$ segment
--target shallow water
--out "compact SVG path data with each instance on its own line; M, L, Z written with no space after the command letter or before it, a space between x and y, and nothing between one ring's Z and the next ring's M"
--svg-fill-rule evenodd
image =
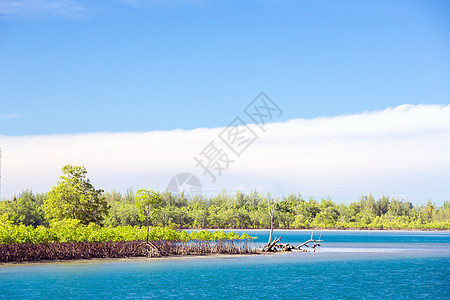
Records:
M450 232L347 231L323 231L321 237L324 241L317 253L286 253L271 255L234 256L218 257L214 256L177 259L152 259L8 265L0 266L0 298L11 299L70 298L76 299L99 298L117 299L150 298L216 299L235 298L265 299L271 297L282 299L306 298L337 299L377 299L381 298L420 299L450 299ZM285 243L297 244L310 238L311 231L275 231ZM268 231L247 231L250 235L261 237L252 244L256 246L267 241ZM314 237L318 238L320 233L316 232Z

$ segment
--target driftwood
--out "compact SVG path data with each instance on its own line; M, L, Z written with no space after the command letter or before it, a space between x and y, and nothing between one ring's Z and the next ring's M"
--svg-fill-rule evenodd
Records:
M293 246L288 244L278 244L282 238L280 237L272 241L274 222L274 207L276 203L270 196L270 194L267 195L268 207L268 213L270 217L270 231L268 243L263 247L261 251L264 252L288 251L296 250L298 251L307 252L307 250L301 247L310 247L308 244L313 242L312 248L315 253L315 248L320 246L319 242L323 242L320 239L321 235L317 241L313 237L315 230L311 233L311 238L303 243L297 246Z
M262 251L265 252L274 252L276 248L274 248L278 245L277 244L281 239L281 237L276 238L273 242L269 242L268 244L264 246Z
M270 246L272 239L273 234L274 218L274 206L275 204L273 200L271 198L269 193L267 197L268 203L268 213L270 217L271 221L271 223L269 239L267 246L268 247Z
M272 242L268 241L270 242L262 248L262 252L274 252L281 251L290 252L294 250L304 252L308 252L308 250L301 247L305 247L313 249L312 251L315 252L316 248L317 247L321 246L320 242L324 241L320 239L320 236L318 240L316 240L313 237L315 229L311 234L311 238L297 246L292 245L288 244L278 244L281 239L281 237L279 237ZM314 244L311 246L307 244L312 243Z

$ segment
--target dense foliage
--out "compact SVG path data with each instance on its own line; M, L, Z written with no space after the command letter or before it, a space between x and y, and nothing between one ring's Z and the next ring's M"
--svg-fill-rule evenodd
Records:
M443 229L450 228L450 201L446 201L440 208L428 201L426 205L416 206L407 201L384 196L377 200L371 195L367 196L363 195L356 201L348 205L335 203L328 199L317 200L312 198L306 200L300 195L289 195L278 200L274 206L275 228L369 228L392 229L396 228ZM239 192L232 194L224 192L210 197L199 197L189 200L183 195L175 195L168 192L161 193L162 205L152 220L152 226L165 226L173 224L183 228L270 228L270 217L268 213L267 198L256 191L246 194ZM117 192L113 191L103 194L111 207L109 214L105 220L105 224L114 226L121 225L135 225L140 224L134 207L133 192L129 191L123 196Z
M100 223L106 215L109 207L102 196L103 190L94 188L90 181L86 176L87 172L85 168L81 166L65 165L62 170L63 174L57 184L47 195L44 201L44 210L48 218L64 219L68 218L77 219L86 225L91 222Z
M0 220L0 244L21 244L26 243L33 244L37 243L76 242L100 242L137 241L146 239L147 230L146 227L134 226L102 226L92 223L85 225L78 220L74 219L67 219L59 221L52 221L49 227L45 227L41 225L36 227L23 225L14 225L12 221L8 220L5 215ZM239 235L233 232L226 233L223 231L209 231L205 230L188 232L181 230L176 230L166 227L152 227L149 232L149 241L163 240L170 241L189 241L198 240L202 241L213 240L229 240L248 239L251 237L246 234Z
M316 200L311 198L306 200L300 195L290 195L277 200L274 208L275 218L275 228L385 228L450 229L450 201L445 201L442 206L437 206L429 200L425 205L415 206L407 201L386 196L376 199L370 195L363 195L358 200L347 205L334 203L329 199ZM239 192L232 194L225 192L209 197L199 197L189 200L182 194L176 195L165 192L159 194L162 201L160 209L155 211L150 221L150 226L172 226L184 228L270 228L270 218L268 214L266 197L255 191L245 194ZM43 210L43 200L47 195L34 194L26 190L12 199L0 202L0 216L6 213L8 218L14 224L19 224L36 226L40 225L49 226ZM129 190L123 195L115 191L102 193L102 198L111 207L101 226L144 226L144 222L140 221L133 191Z

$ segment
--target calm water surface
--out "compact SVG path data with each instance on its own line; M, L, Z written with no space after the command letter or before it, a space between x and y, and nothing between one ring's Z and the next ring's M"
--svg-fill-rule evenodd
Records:
M183 258L179 259L148 259L113 261L101 261L8 265L0 265L0 299L29 299L60 298L83 299L130 299L141 298L223 299L227 298L248 299L265 299L275 297L279 299L317 298L324 299L450 299L450 232L347 231L321 231L321 237L324 241L317 253L287 253L272 255ZM311 231L275 231L285 243L297 244L310 238ZM252 244L256 246L267 241L269 232L246 230L250 235L260 237ZM315 232L315 238L319 237L320 232Z

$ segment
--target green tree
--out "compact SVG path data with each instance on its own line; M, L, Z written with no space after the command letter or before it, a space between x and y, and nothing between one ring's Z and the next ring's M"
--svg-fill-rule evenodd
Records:
M206 205L196 203L192 205L190 211L189 209L189 213L193 221L192 227L197 228L203 228L207 227L208 223L208 211Z
M100 224L108 212L109 206L102 196L103 190L99 189L95 189L86 176L87 172L85 167L71 165L67 165L62 168L63 175L57 183L47 195L44 201L44 210L48 219L77 219L84 224L88 224L92 222Z
M328 198L326 199L322 199L322 200L319 206L320 212L316 214L316 215L311 225L321 227L333 227L336 223L339 217L339 212L337 206Z
M161 208L162 200L161 196L156 191L150 190L141 189L137 191L135 200L136 202L136 207L138 211L140 221L145 221L147 228L147 232L146 241L148 244L149 236L149 223L153 216L155 212Z
M379 216L386 215L389 210L390 201L388 196L383 195L376 203L376 215Z
M43 195L44 194L39 194L35 196L30 190L23 190L18 196L14 196L13 200L0 201L0 215L7 213L11 221L16 225L23 224L27 226L31 225L35 227L39 225L46 224L44 212L39 202Z
M133 226L141 226L142 222L138 220L138 215L135 203L135 194L132 189L128 189L124 195L117 191L105 192L103 196L110 206L108 215L104 221L104 226L124 226L128 225Z
M426 207L425 205L422 209L424 219L426 222L430 222L432 219L436 211L436 205L434 205L431 201L431 199L428 199L427 202Z

